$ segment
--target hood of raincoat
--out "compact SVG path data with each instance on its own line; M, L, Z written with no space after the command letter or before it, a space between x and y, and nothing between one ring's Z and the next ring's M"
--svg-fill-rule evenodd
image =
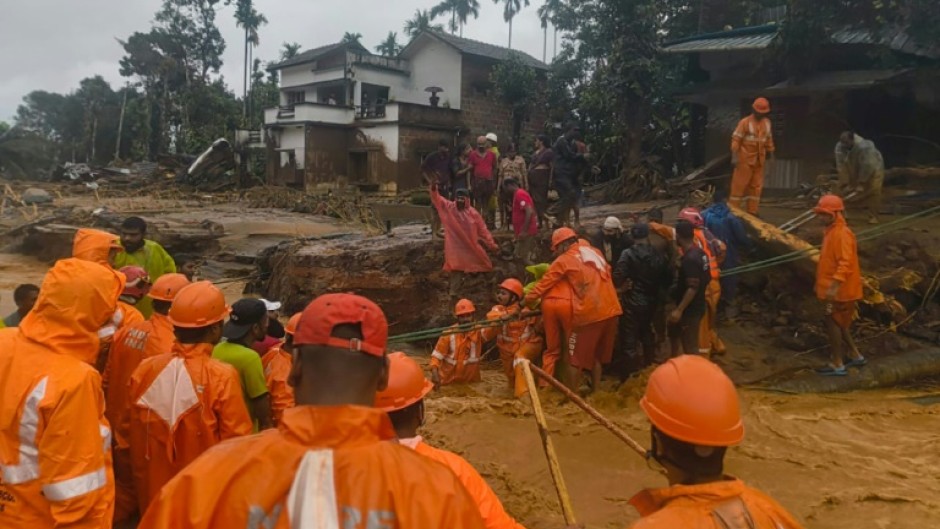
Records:
M59 260L47 274L42 284L37 302L32 310L22 321L19 327L20 334L26 338L59 353L68 355L93 365L99 352L99 330L106 326L113 318L119 296L123 290L125 281L123 275L105 266L74 258Z
M524 287L524 293L527 294L533 288L549 269L551 265L546 263L532 265L526 266L526 271L534 277L534 279Z
M77 231L73 241L73 246L72 257L100 264L100 265L109 266L109 255L111 247L119 247L119 236L100 230L86 228L82 228Z

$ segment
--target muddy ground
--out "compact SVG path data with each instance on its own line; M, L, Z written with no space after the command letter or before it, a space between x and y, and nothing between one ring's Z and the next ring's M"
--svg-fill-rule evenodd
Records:
M740 317L720 328L730 352L717 360L742 387L747 435L743 446L730 451L727 471L768 492L812 528L888 527L906 529L940 526L940 416L940 384L927 379L901 388L833 395L792 395L749 389L754 383L789 377L824 361L825 351L816 347L809 286L795 281L782 269L745 278ZM446 277L441 273L442 243L431 241L426 227L400 226L392 234L364 239L357 227L328 218L203 200L162 202L144 199L105 199L110 209L198 222L208 218L225 225L226 234L203 268L202 277L229 280L221 285L230 301L239 298L247 288L285 301L289 313L317 293L330 290L356 290L376 298L389 314L393 334L449 322ZM425 435L433 443L463 454L488 479L510 512L528 527L560 528L562 522L534 420L526 405L512 399L497 365L485 370L483 383L472 387L446 388L430 397ZM626 501L639 489L664 484L641 459L572 405L549 393L543 399L578 520L590 527L624 527L637 517ZM865 266L882 275L898 263L922 262L925 275L933 274L940 222L933 221L905 230L889 239L860 245ZM620 387L610 380L589 400L644 445L648 444L648 426L637 405L645 380L642 373ZM12 310L11 289L20 282L40 282L48 263L23 255L0 253L0 314ZM867 323L858 332L865 338L861 350L874 360L925 344ZM642 211L648 204L586 208L585 225L594 226L606 215ZM485 308L496 274L468 286L468 295ZM763 216L778 223L799 213L799 209L766 205ZM499 274L513 274L517 264L496 258ZM418 343L408 351L423 358L432 344ZM819 228L807 227L801 234L818 243ZM927 329L936 314L930 307L921 316ZM256 259L264 275L256 277Z

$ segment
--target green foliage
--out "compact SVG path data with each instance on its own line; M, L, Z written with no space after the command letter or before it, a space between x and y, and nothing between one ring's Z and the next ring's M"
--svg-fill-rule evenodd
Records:
M375 50L382 55L388 57L393 57L399 54L402 48L402 47L397 40L397 33L390 31L384 41L375 47Z
M436 19L441 16L450 15L451 19L448 24L451 32L456 34L459 30L461 34L464 27L471 15L476 20L479 16L480 7L479 0L442 0L439 4L435 5L430 11L430 19Z
M362 33L358 33L345 32L340 42L347 43L359 43L363 37Z
M280 60L285 61L294 57L299 53L301 48L302 48L301 44L294 42L283 42L281 49Z
M531 110L535 105L538 94L532 89L536 84L536 73L534 69L524 63L518 54L514 53L507 60L495 66L491 74L491 80L496 90L498 97L511 108L511 114L513 125L513 139L518 145L522 124L529 118Z
M432 18L428 10L424 10L416 9L414 18L406 21L404 28L404 32L411 40L424 31L429 30L443 31L443 27L439 24L432 24Z
M49 143L39 135L17 128L11 128L6 122L0 122L0 174L10 177L19 178L34 177L37 170L41 169L43 162L48 159L48 153Z
M8 123L4 121L0 121L0 135L4 134L11 129L11 125Z

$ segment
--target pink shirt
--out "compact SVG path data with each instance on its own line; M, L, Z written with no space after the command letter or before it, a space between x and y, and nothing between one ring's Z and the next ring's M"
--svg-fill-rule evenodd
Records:
M530 236L536 235L538 231L537 220L537 213L533 210L528 227L524 226L526 211L527 208L534 208L532 199L529 193L523 189L519 189L514 193L512 208L512 223L516 237L524 233Z
M493 173L496 162L496 156L491 150L487 150L484 154L480 154L478 150L473 150L469 156L469 162L473 169L473 176L478 179L493 180Z

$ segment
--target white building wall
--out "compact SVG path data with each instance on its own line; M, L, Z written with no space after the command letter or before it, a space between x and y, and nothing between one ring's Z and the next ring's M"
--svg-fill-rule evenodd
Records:
M410 82L408 86L408 95L403 95L397 100L408 102L428 105L430 94L424 91L428 86L436 86L441 88L445 91L437 95L441 98L440 106L449 101L450 108L459 109L461 100L462 60L461 54L450 46L435 39L429 39L427 43L415 52L410 59L411 73Z
M280 161L282 167L288 164L288 154L287 150L294 150L297 168L304 168L305 160L305 130L303 126L292 126L282 129L280 132L279 148L282 149L280 153Z
M281 69L280 72L280 87L283 89L320 82L341 79L344 77L344 67L338 67L325 70L312 71L313 63L306 63Z
M360 131L370 140L384 145L386 155L388 159L394 162L398 162L399 131L397 122L392 124L382 125L366 128L361 128Z

